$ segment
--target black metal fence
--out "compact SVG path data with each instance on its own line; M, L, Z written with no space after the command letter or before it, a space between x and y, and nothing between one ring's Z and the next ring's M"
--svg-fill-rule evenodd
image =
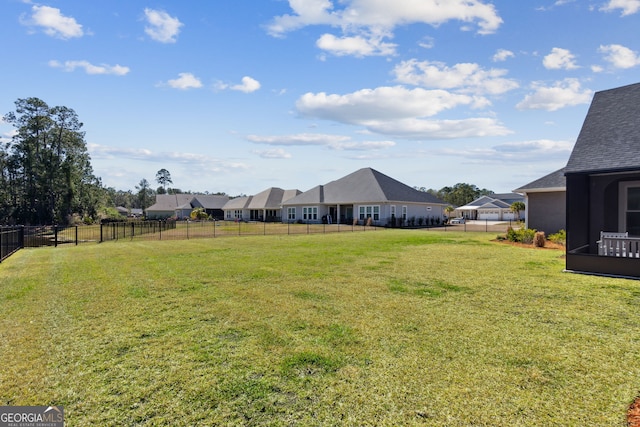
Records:
M379 225L361 222L350 224L325 224L266 222L218 221L168 221L130 221L78 226L32 226L0 227L0 262L21 248L80 244L122 240L183 240L201 238L212 238L228 236L313 234L373 231L383 229ZM434 227L408 227L441 230L498 232L503 233L511 226L516 227L521 224L508 222L494 223L487 221L473 221L468 223L453 225L438 225Z
M24 227L18 226L14 227L0 227L0 263L14 253L23 247L24 243L23 237L24 235Z

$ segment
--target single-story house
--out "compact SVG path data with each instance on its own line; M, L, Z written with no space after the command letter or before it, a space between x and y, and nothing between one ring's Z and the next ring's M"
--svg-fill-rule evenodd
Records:
M525 215L527 228L543 231L548 235L556 233L560 230L566 229L566 187L565 168L560 169L531 182L519 188L514 190L514 192L524 194L525 199L526 211Z
M413 219L429 220L433 218L440 222L446 217L444 210L448 204L431 194L417 190L371 168L363 168L337 180L317 186L282 203L283 211L287 222L323 223L351 223L357 219L362 225L370 219L373 225L389 225L401 222L405 224Z
M143 212L142 209L138 208L132 208L128 209L128 208L121 206L119 206L115 208L121 216L126 217L135 218L139 218L143 216Z
M208 215L216 219L223 219L223 207L229 200L229 196L217 195L191 194L158 194L156 197L156 203L146 209L147 219L164 219L172 217L179 219L189 218L192 211L196 208L203 208Z
M271 187L255 195L235 198L228 201L223 208L225 220L242 220L268 222L278 222L282 221L282 203L287 200L296 196L302 192L296 189L292 190L286 190L276 187Z
M515 202L519 201L524 202L524 196L516 193L501 193L482 196L465 205L455 209L455 215L463 217L467 219L476 220L485 220L502 221L519 220L524 218L525 212L520 212L518 219L516 214L511 209L511 205Z
M565 170L567 208L567 246L566 269L575 272L640 278L640 83L598 92L595 94Z

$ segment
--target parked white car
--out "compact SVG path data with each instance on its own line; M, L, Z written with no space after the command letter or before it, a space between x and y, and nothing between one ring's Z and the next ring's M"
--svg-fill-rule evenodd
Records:
M465 218L463 217L459 217L461 218L455 218L451 220L450 219L450 224L464 224L465 222Z

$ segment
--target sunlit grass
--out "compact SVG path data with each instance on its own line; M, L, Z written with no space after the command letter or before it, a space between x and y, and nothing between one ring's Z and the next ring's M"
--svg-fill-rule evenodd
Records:
M492 242L492 234L398 230L374 232L308 235L257 236L183 241L115 242L74 247L21 250L0 265L0 405L63 405L69 425L335 425L530 426L537 425L624 426L624 410L640 390L640 337L637 332L640 321L640 282L566 274L561 251L519 248Z

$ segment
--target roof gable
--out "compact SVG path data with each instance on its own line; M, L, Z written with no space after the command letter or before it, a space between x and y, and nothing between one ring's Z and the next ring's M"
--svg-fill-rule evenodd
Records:
M566 167L565 173L627 170L640 168L640 92L640 83L598 92L594 96L577 140Z
M565 167L555 171L523 186L513 191L523 193L535 191L553 190L556 191L566 189Z
M342 178L314 188L286 201L287 204L332 203L330 204L351 203L382 202L407 202L445 204L446 203L431 194L417 190L371 168L362 168Z
M297 194L301 194L299 190L286 190L276 187L272 187L253 196L253 198L248 206L249 209L279 209L284 201L292 197Z
M149 207L146 211L172 211L176 209L180 206L183 206L190 203L194 196L195 195L189 194L157 194L156 197L156 203Z
M229 201L229 197L225 195L195 195L194 199L191 201L194 206L205 208L203 209L221 209Z

